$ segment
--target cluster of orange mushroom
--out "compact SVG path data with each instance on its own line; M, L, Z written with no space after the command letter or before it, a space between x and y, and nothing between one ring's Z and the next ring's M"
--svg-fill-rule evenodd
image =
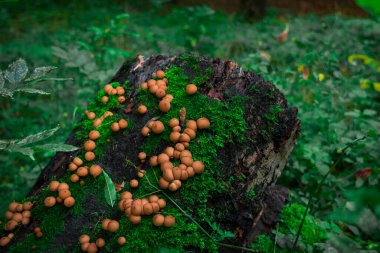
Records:
M125 91L123 87L119 86L115 88L113 88L113 86L109 84L108 84L104 86L104 90L107 95L108 93L108 96L106 96L106 95L101 98L101 101L106 104L109 100L109 96L116 95L118 96L118 100L117 105L124 103L126 99L125 98L124 93L125 95Z
M129 219L132 224L139 224L141 221L141 216L148 215L159 212L162 209L166 207L166 202L164 199L160 198L156 195L151 195L147 198L139 198L133 199L131 192L126 191L121 194L121 199L118 204L118 206L121 211L125 212L125 216L129 218ZM164 217L164 216L160 214L160 217L162 216L162 223L160 218L156 218L157 214L153 217L153 225L160 226L164 225L169 228L175 224L175 218L171 215Z
M94 242L90 242L90 236L85 234L79 237L79 241L81 245L81 250L85 252L91 253L95 253L97 252L99 248L103 248L105 245L105 241L103 238L99 238Z
M66 183L61 183L57 181L51 181L49 185L49 190L53 192L54 192L58 191L58 195L57 197L51 196L46 197L44 201L44 205L47 207L52 207L56 205L56 203L63 203L66 207L70 207L74 206L75 202L75 200L71 195L71 193L69 189L69 185Z
M31 209L33 205L31 201L28 201L23 204L16 202L11 202L9 205L8 209L5 213L5 216L8 221L5 225L4 230L7 231L12 231L20 224L24 225L28 225L30 222L31 214L30 209ZM14 236L14 234L10 232L7 236L0 238L0 246L6 246L11 240Z
M159 80L151 79L150 79L146 82L141 83L140 88L143 90L149 90L150 93L155 94L156 97L161 99L161 100L158 105L159 109L163 112L167 112L170 110L171 106L170 104L173 98L174 97L170 94L166 94L166 93L168 89L167 85L168 83L168 79L164 78L165 74L163 70L159 70L154 73L154 74L158 79ZM147 111L143 109L145 108L139 108L139 113L143 114Z
M73 158L73 162L69 164L69 170L76 173L71 175L70 180L74 183L80 181L81 184L84 184L84 181L81 180L81 178L85 177L89 174L95 177L99 176L102 172L102 168L99 165L95 164L89 167L88 169L88 166L83 166L83 161L78 157ZM94 141L89 140L84 144L86 151L90 146L94 146L96 144L92 142Z
M164 125L161 121L157 120L151 120L153 121L149 121L146 126L144 126L141 130L141 134L144 136L149 136L150 134L150 132L152 132L156 134L160 134L165 130L165 126Z

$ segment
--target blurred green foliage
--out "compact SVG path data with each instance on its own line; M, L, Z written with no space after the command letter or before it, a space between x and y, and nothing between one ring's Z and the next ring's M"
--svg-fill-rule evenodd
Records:
M380 2L376 0L355 0L357 4L371 14L375 16L376 16L380 15Z
M13 100L0 96L0 132L3 139L18 139L60 125L60 132L52 137L54 143L62 143L80 118L79 114L95 96L96 92L116 71L126 57L141 54L147 56L160 53L173 55L187 51L236 61L242 67L264 75L265 79L276 84L285 95L291 105L298 107L302 126L302 133L290 159L278 182L290 188L292 201L305 205L311 194L326 173L330 172L311 208L313 215L338 225L342 231L333 233L327 228L327 239L317 245L326 251L332 248L344 252L379 250L380 206L379 172L380 162L378 158L380 147L380 71L378 63L380 58L379 24L376 20L345 18L335 15L319 17L312 15L299 17L269 9L267 17L256 23L248 23L239 15L229 16L204 6L181 8L173 8L164 5L165 1L144 1L144 5L113 1L107 3L100 1L84 1L77 3L62 1L41 1L24 5L24 1L0 2L0 69L5 70L9 64L22 57L35 66L58 65L57 76L75 79L74 81L50 82L38 87L49 91L50 96L16 93ZM22 199L41 170L54 153L45 151L36 153L34 161L19 153L0 152L0 199L3 203ZM341 149L348 143L364 136L368 137L345 152ZM281 43L277 39L288 23L290 31ZM332 166L337 160L342 160L337 166ZM2 204L0 212L4 211L6 206Z

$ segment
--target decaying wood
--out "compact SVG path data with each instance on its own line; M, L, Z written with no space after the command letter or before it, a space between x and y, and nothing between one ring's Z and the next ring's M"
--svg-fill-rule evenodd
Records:
M215 195L210 198L209 206L217 210L227 209L229 214L218 221L221 227L237 234L237 239L225 241L242 246L250 245L259 234L268 233L274 228L282 207L287 200L288 192L286 188L275 186L277 179L280 175L294 146L300 131L300 122L297 116L297 110L293 107L289 107L282 93L272 84L264 81L262 77L251 72L244 72L236 63L203 57L199 57L199 66L203 69L212 67L214 71L207 82L201 85L198 90L202 93L216 99L223 101L235 96L245 96L249 98L244 106L244 115L249 127L245 137L253 141L244 146L228 143L225 147L218 151L218 157L223 163L221 170L222 177L227 180L231 175L235 176L242 175L244 179L234 185L235 191L228 197ZM133 120L136 126L134 131L127 135L120 135L109 147L105 152L103 160L99 161L104 166L114 182L128 181L134 177L134 170L126 175L125 158L130 157L137 160L138 149L130 146L138 147L144 142L139 130L154 116L149 113L143 117L133 114L137 107L134 103L137 99L137 91L140 83L151 78L153 72L174 65L182 66L187 74L191 79L195 74L180 57L172 57L159 55L144 59L141 55L135 60L127 61L111 80L123 83L127 80L132 89L131 94L125 98L127 102L124 108L118 111L122 116ZM67 167L72 158L76 156L79 152L58 153L45 168L27 196L36 195L50 182L52 177L60 178L66 174ZM78 224L83 227L93 222L89 217L83 216L80 221L67 217L65 221L66 225L62 234L66 235L64 241L61 235L54 241L53 246L69 245L72 250L76 245L79 234ZM269 126L264 116L272 106L278 104L282 109L275 124L271 124L271 134L267 135L265 131ZM65 143L80 146L84 144L80 141L76 140L74 136L76 128ZM103 206L91 206L84 212L102 212ZM251 200L246 200L247 193L253 189L257 195ZM23 233L30 232L33 226L32 224L24 228L18 240L22 240ZM220 252L236 252L226 248L221 248ZM92 196L87 196L90 201Z

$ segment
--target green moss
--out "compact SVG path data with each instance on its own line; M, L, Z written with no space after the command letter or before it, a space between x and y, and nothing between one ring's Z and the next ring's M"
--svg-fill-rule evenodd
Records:
M252 200L256 193L255 192L253 189L250 189L247 193L247 199Z
M298 204L292 204L290 205L286 205L283 209L281 213L281 227L280 232L288 234L293 231L297 231L300 225L306 207ZM321 242L322 240L326 239L326 232L319 221L308 215L305 219L301 232L302 241L307 244L313 244L317 242Z
M199 93L190 96L185 93L186 84L192 83L199 85L209 78L212 69L201 70L196 59L189 57L186 62L198 74L191 80L181 67L173 66L165 71L165 76L168 80L168 94L172 94L174 98L171 103L171 110L167 113L162 113L156 108L160 100L147 91L139 90L139 104L144 104L156 115L160 116L160 120L165 124L165 131L159 135L151 134L142 146L140 150L146 152L149 156L159 154L157 148L162 140L170 145L175 145L168 140L171 129L168 125L168 121L172 118L178 118L178 113L182 107L186 107L186 120L195 120L204 116L210 120L211 126L209 130L198 130L196 139L192 140L188 149L193 153L193 159L202 161L206 168L205 172L183 182L180 190L176 193L166 193L180 206L196 220L201 224L213 222L216 215L207 206L208 199L214 192L222 192L226 190L226 184L222 179L219 172L222 164L217 155L217 151L229 142L242 143L247 126L245 121L243 108L244 98L235 97L225 102L218 101ZM121 221L123 225L117 235L124 235L128 238L133 238L133 242L121 248L121 252L128 252L132 250L145 252L162 247L180 250L190 247L196 247L210 251L215 251L217 247L217 238L209 238L190 220L181 213L171 202L167 200L168 205L164 212L176 215L176 224L174 228L159 228L152 226L151 217L144 216L140 225L131 225L128 219L123 217ZM148 184L147 179L156 186L161 172L159 168L148 168L145 178L141 179L137 190L130 189L135 197L142 197L156 190Z
M298 204L289 204L285 205L281 213L278 231L278 234L286 235L288 236L292 235L293 241L295 237L301 223L304 212L306 207ZM304 222L301 232L300 237L300 243L304 245L308 245L312 246L313 244L322 242L327 239L327 232L325 226L325 224L309 215L307 215ZM251 245L251 248L264 252L274 252L274 242L269 235L260 235L255 243ZM295 252L288 248L283 249L276 247L276 252L281 252L285 253Z
M82 129L76 133L76 138L79 140L85 140L87 135L93 130L97 130L100 134L100 138L96 142L96 148L94 152L97 157L101 157L104 152L105 147L113 140L112 136L113 132L110 128L112 123L116 122L121 119L121 116L115 113L115 114L111 116L105 117L100 126L96 128L93 125L93 120L89 120L85 114L83 117L83 119L80 125ZM109 96L103 89L98 92L96 99L92 102L90 104L88 108L88 112L94 112L97 118L101 117L105 112L109 111L113 111L123 107L123 105L117 105L118 96ZM131 88L126 86L121 86L118 82L114 82L109 84L115 88L119 86L123 87L126 92L130 92ZM104 96L108 96L110 100L106 103L102 103L101 98ZM84 149L80 157L83 158L85 152ZM129 124L132 122L127 120ZM130 128L130 126L127 127Z
M264 117L266 120L274 124L278 124L278 116L282 111L283 110L281 106L277 104L273 106Z

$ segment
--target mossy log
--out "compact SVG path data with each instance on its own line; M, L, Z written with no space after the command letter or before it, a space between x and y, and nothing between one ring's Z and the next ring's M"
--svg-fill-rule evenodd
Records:
M198 251L240 252L245 250L236 247L248 248L258 235L270 232L275 226L282 208L288 197L287 189L274 185L285 165L300 132L300 122L297 116L297 109L288 105L282 93L272 84L263 80L262 76L240 69L235 62L183 54L175 57L157 55L144 60L142 56L126 61L110 82L113 88L120 85L125 90L124 99L107 94L102 88L97 97L89 106L88 110L95 113L97 118L106 111L111 111L113 115L105 118L98 128L93 127L93 120L85 116L70 136L66 143L80 147L87 141L89 132L95 129L99 131L101 137L96 140L95 161L86 162L84 149L69 153L57 153L43 171L23 202L32 200L31 219L27 225L20 225L13 230L14 236L8 245L0 248L1 252L63 252L82 252L78 237L83 234L88 234L92 241L102 237L107 244L99 252L157 252L163 249ZM197 130L195 138L187 143L193 159L201 161L205 166L204 172L182 181L181 187L173 192L159 188L157 181L161 173L160 168L150 166L150 157L162 153L166 147L175 145L170 139L171 127L167 124L170 119L177 118L183 130L189 120L196 120L203 117L210 121L210 128ZM152 224L152 215L143 215L140 224L133 225L117 205L122 191L130 191L135 199L155 194L166 200L167 205L159 211L165 216L172 215L177 219L173 227L157 227ZM168 113L162 112L157 108L161 99L147 90L140 89L140 84L155 77L156 70L163 70L167 79L167 94L173 95ZM44 207L44 201L47 196L57 197L57 192L48 191L51 180L66 182L75 200L74 206L69 208L58 202L54 207ZM80 157L88 167L96 163L106 172L95 178L89 175L74 183L70 181L77 171L68 169L74 157ZM146 137L142 136L141 129L153 120L160 120L166 129L160 134L151 133ZM102 229L102 221L107 218L119 221L120 228L114 233ZM113 193L105 190L107 174L117 186L116 203L111 207ZM128 121L128 128L115 132L110 130L114 122L118 122L122 118ZM197 92L191 96L186 93L186 86L189 82L197 85ZM136 112L140 105L146 105L148 110L144 115ZM130 188L129 181L137 178L140 185L136 188ZM116 242L120 236L126 236L127 242L121 246ZM38 238L33 231L38 226L44 235ZM142 160L138 158L139 152L145 152L147 157ZM172 159L173 166L179 166L178 159ZM2 230L0 236L6 236L11 232ZM103 96L108 96L108 102L102 102Z

